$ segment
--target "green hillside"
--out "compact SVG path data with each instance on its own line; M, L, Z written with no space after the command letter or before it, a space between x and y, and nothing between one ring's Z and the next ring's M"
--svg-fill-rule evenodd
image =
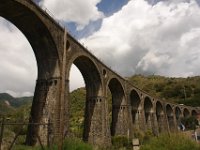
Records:
M29 103L32 102L32 98L34 97L24 97L16 98L6 93L0 93L0 102L3 102L8 101L12 107L20 107L21 106Z
M181 103L186 105L195 106L200 106L200 77L198 76L194 77L182 78L175 78L159 76L152 75L152 76L135 75L130 78L129 79L132 84L147 92L148 93L153 96L160 99L172 102Z
M72 134L77 137L82 137L83 127L84 116L85 102L86 92L85 88L80 88L75 90L70 93L70 128L71 134Z
M16 98L6 93L0 93L0 117L3 116L7 116L12 114L17 113L18 109L20 114L20 110L22 106L26 107L31 104L32 100L32 97L24 97Z

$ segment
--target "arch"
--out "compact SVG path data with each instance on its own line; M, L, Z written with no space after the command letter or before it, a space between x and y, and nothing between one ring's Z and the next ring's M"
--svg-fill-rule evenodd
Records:
M138 112L141 101L140 97L137 91L133 89L130 94L130 99L131 109L132 107L131 111L132 119L132 123L137 126L139 125L139 121L138 123L139 119L139 110Z
M122 124L123 124L122 119L122 117L120 113L120 110L124 108L122 107L121 107L125 99L125 96L123 87L119 80L116 78L111 78L108 82L108 86L110 90L112 97L112 113L111 130L111 136L118 135L116 134L121 134L121 133L123 129L121 128L124 128Z
M166 107L166 111L168 122L169 127L170 131L173 131L175 129L175 125L174 118L173 109L171 105L169 104L167 104Z
M145 97L144 102L144 111L145 121L147 128L148 129L154 131L152 130L153 126L153 122L154 124L153 119L153 104L150 98L149 97Z
M55 69L58 62L58 53L57 48L51 33L48 28L40 18L36 14L32 9L31 11L31 5L25 4L21 2L12 0L4 0L1 3L0 16L8 20L16 26L25 36L29 42L32 47L33 50L36 58L38 69L38 78L44 79L52 77L55 73Z
M96 127L94 126L96 125L102 125L101 108L101 107L99 104L103 103L104 99L102 96L102 83L99 70L95 63L94 64L93 60L88 57L84 55L79 55L72 60L72 62L79 70L83 77L85 83L86 93L85 110L84 121L83 140L86 141L90 140L90 133L94 131ZM94 125L92 121L95 117L96 120L94 121L96 122L95 125ZM100 130L99 131L101 133L98 133L98 131L95 132L97 134L102 134ZM69 78L69 77L70 76L66 77Z
M78 56L73 62L74 64L80 71L83 76L86 86L87 93L87 97L91 97L99 95L101 95L102 91L102 84L99 70L97 66L95 64L89 57L85 56L81 55L83 56Z
M192 116L196 117L198 114L196 110L192 110L191 113Z
M190 116L190 113L188 109L186 108L184 108L183 111L183 117L186 118Z
M157 101L156 104L156 115L158 126L158 128L159 132L163 132L165 130L164 127L165 120L164 115L164 111L163 106L160 101Z
M0 7L0 16L9 21L17 27L28 40L32 48L36 58L37 63L38 75L38 79L36 84L34 96L32 104L30 122L39 123L45 115L50 118L53 117L43 113L45 109L49 109L43 104L48 100L52 102L54 98L57 99L56 94L52 97L47 95L52 92L48 92L49 86L49 80L57 80L60 75L60 67L59 56L57 47L52 35L53 35L47 26L42 20L39 16L43 16L37 11L35 6L33 5L31 1L19 0L1 0ZM28 130L27 136L26 143L30 145L35 145L37 141L36 136L39 130L38 126L29 125ZM58 124L54 122L53 127L58 126ZM52 99L48 99L49 96ZM56 106L54 105L53 110ZM49 110L46 111L49 113Z
M182 114L181 115L181 110L178 106L176 107L175 108L175 113L177 126L179 126L181 124L181 120Z

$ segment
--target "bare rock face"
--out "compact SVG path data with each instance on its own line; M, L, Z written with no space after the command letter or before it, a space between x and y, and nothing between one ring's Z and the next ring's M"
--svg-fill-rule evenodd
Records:
M4 102L7 106L11 106L9 102L10 101L5 100Z

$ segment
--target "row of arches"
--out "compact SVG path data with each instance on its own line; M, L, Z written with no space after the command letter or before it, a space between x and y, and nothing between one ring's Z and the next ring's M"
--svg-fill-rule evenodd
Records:
M144 97L140 96L136 90L132 90L130 96L130 102L132 109L131 107L132 113L131 111L132 117L132 122L133 126L144 130L151 130L154 134L158 134L160 132L174 131L177 130L182 118L186 118L190 116L196 116L197 114L197 110L189 108L176 104L172 104L165 102L157 100L152 99L148 96ZM145 125L146 126L141 125L144 121Z
M74 39L69 35L67 36L66 55L66 83L69 84L69 74L72 64L76 65L80 71L84 79L86 91L86 100L84 128L84 139L94 144L98 144L100 145L110 141L110 135L125 135L130 128L130 124L137 126L142 129L149 129L154 130L157 125L160 130L164 130L162 124L166 119L171 130L172 130L176 124L173 119L179 120L182 114L184 116L195 115L195 111L191 112L187 109L182 109L178 107L174 108L169 104L166 105L159 101L154 101L148 96L145 97L136 90L132 90L129 93L129 88L124 86L129 83L108 68L92 55ZM63 30L61 29L43 12L29 0L1 0L0 7L0 15L14 24L26 37L33 49L36 58L38 70L38 79L36 84L34 98L32 106L31 117L30 121L35 123L51 119L53 123L53 129L54 135L59 137L58 132L60 135L60 113L61 107L65 107L64 110L68 111L68 106L62 106L59 101L60 97L61 77L61 67L65 62L62 62L63 46ZM108 91L110 91L112 99L111 102L111 119L109 123L108 100ZM32 132L38 132L39 128L30 126L29 135L30 138L34 137ZM65 101L69 101L69 86L66 85L65 95ZM31 142L31 138L29 144L33 145L37 141Z
M158 134L161 132L168 132L177 131L178 127L181 122L181 118L186 117L198 115L195 109L188 108L184 106L173 104L167 103L162 101L156 100L147 95L138 89L129 90L129 88L124 88L123 84L128 82L123 80L122 80L116 76L111 71L106 69L100 65L95 64L95 60L94 60L89 56L80 56L75 59L74 63L79 69L82 74L86 84L86 90L87 94L86 100L86 104L88 107L88 109L86 105L86 111L85 116L86 120L85 128L92 130L95 129L90 129L93 117L87 118L88 113L95 118L95 113L96 105L89 106L90 97L93 97L94 100L96 96L97 97L103 97L99 102L104 104L108 103L108 89L112 97L111 106L112 104L111 112L106 114L111 116L110 122L109 120L111 136L120 135L127 135L129 128L129 121L131 120L132 127L134 127L133 130L136 128L143 130L151 130L154 134ZM91 131L87 130L87 135L85 139L89 139ZM97 113L101 112L101 110L97 108ZM98 128L99 124L95 126ZM75 62L79 62L79 65ZM85 66L89 66L85 68Z

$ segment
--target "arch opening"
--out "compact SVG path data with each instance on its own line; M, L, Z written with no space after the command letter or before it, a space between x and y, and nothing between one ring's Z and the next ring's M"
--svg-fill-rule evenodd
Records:
M101 113L102 105L100 105L104 102L104 98L102 96L102 85L99 70L91 59L85 56L78 56L73 62L73 63L77 68L82 76L85 84L85 88L83 88L79 89L79 93L81 91L85 99L82 99L81 105L80 109L86 108L84 110L84 115L82 115L82 120L81 118L79 125L78 123L78 128L80 131L78 135L80 137L82 133L82 136L84 141L89 141L91 134L98 134L102 134L100 130L98 131L97 132L95 125L99 125L103 124L102 123L101 118ZM92 118L93 120L95 116L95 124L92 125ZM80 101L80 97L79 97L75 100ZM95 141L90 141L91 142L95 143ZM71 97L70 102L72 99Z
M144 100L144 110L145 120L146 126L148 130L152 130L153 131L152 129L154 125L153 118L153 105L150 98L148 97L147 96Z
M139 110L139 107L141 102L139 94L136 92L138 91L132 90L130 95L131 111L132 118L132 122L134 126L139 127L139 112L140 114Z
M183 117L186 118L190 116L190 113L188 109L186 108L184 108L183 113Z
M197 117L197 113L198 114L196 110L192 110L191 115L195 117Z
M168 122L169 127L170 131L174 131L175 127L174 116L172 107L168 104L166 106L166 110Z
M0 113L0 118L4 117L5 118L9 118L9 121L18 123L25 122L29 122L29 116L31 109L33 96L35 85L37 74L37 65L36 58L34 54L33 50L29 42L22 32L11 22L5 18L0 17L0 36L1 34L0 43L0 53L1 57L0 62L0 77L1 81L0 88L0 101L3 103L0 103L1 110ZM9 134L4 135L2 139L6 141L2 143L6 150L9 147L5 147L9 144L6 138L9 139L14 138ZM4 128L8 132L14 134L18 134L19 131L17 131L12 127L7 124ZM21 139L26 139L27 130L27 126L24 126L23 129L24 132L20 134ZM25 140L21 141L16 141L15 145L20 145L24 144Z
M19 29L13 24L7 20L1 17L0 18L0 31L1 35L0 42L0 52L1 56L0 63L0 69L1 67L0 75L1 81L0 90L1 94L3 92L8 93L15 97L32 96L34 91L35 83L37 76L37 65L36 58L33 52L33 50L28 40L27 39Z
M163 128L164 126L165 121L164 116L164 110L162 105L158 100L156 103L156 115L158 126L159 133L160 132L162 132L166 129Z
M124 114L119 112L123 112L124 106L123 108L123 104L125 101L125 96L123 88L121 84L116 78L113 78L109 81L108 86L111 93L112 99L112 117L110 121L111 123L111 136L116 136L114 135L122 134L121 131L122 133L124 127L122 125L123 123L122 116Z
M58 54L56 46L50 32L47 27L42 21L33 11L23 4L20 4L22 3L15 1L7 0L1 4L2 6L0 10L0 16L8 20L18 28L24 35L29 42L34 52L36 58L38 70L38 79L47 79L52 77L55 73L55 69L58 62Z
M74 137L81 139L83 138L84 122L85 107L86 99L86 92L84 80L82 75L79 69L73 64L72 63L69 74L69 93L70 91L69 98L69 134L73 136Z
M31 5L31 2L24 1L2 0L1 3L0 16L8 20L18 28L23 34L29 42L35 55L37 63L37 70L38 72L37 77L37 81L36 85L32 104L30 122L38 123L42 122L43 123L47 123L52 118L52 114L50 113L49 109L55 109L55 105L49 106L50 104L54 103L54 99L57 99L56 94L53 96L50 91L58 92L54 89L60 84L49 84L52 82L59 82L60 73L58 48L57 48L51 32L47 26L49 25L42 21L42 16L40 12L36 13L33 5ZM48 134L43 129L38 126L30 125L28 127L28 131L27 135L26 144L31 145L35 145L37 142L36 135L40 131L39 135L43 136ZM55 121L52 126L56 126Z
M175 110L175 114L176 118L177 126L181 126L181 116L182 118L181 113L181 109L178 107L176 107Z

